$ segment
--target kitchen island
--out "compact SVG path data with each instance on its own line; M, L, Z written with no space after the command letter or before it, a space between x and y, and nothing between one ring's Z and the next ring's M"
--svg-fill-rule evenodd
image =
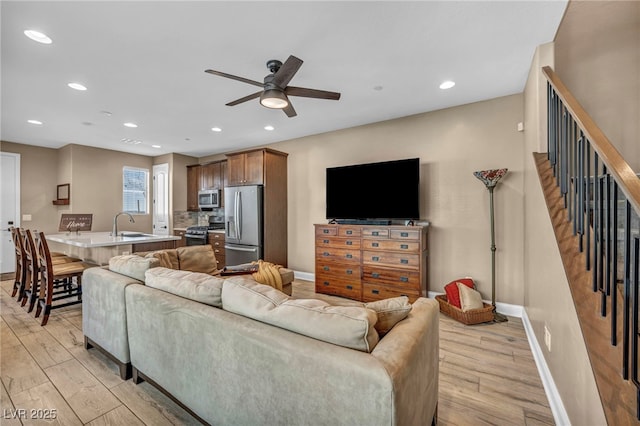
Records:
M104 265L108 264L110 258L114 256L149 251L171 248L175 248L176 242L181 237L168 235L164 236L135 232L121 232L117 237L113 237L110 232L72 232L46 235L49 246L52 251L60 251L70 256L79 257L85 261Z

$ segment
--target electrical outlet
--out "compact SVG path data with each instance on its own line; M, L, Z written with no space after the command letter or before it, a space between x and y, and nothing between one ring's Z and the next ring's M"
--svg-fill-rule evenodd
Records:
M544 336L545 344L549 352L551 352L551 334L547 326L545 324L544 329Z
M30 214L23 214L22 217L22 221L31 221L32 219L32 215Z

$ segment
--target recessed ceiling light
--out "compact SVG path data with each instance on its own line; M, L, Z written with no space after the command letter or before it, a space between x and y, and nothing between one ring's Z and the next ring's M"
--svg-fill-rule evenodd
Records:
M104 111L100 111L100 113L106 116L111 117L112 115L113 114L109 111L103 110Z
M123 124L126 127L132 128L136 128L138 127L137 124L131 122L127 122Z
M275 129L272 125L268 125L263 128L268 131L273 131Z
M27 37L37 42L44 44L50 44L52 43L52 39L47 36L47 35L37 31L33 30L25 30L24 33Z
M220 132L223 130L219 127L212 127L211 130L215 132Z
M29 123L35 125L41 125L44 123L38 120L30 119L26 121Z
M68 86L73 89L80 91L85 91L88 89L83 85L79 83L73 82L72 83L68 83Z
M150 146L153 148L160 149L161 147L161 145L160 145L155 144Z
M445 89L449 89L455 86L455 82L448 80L449 81L444 81L444 82L440 84L439 88L444 90Z

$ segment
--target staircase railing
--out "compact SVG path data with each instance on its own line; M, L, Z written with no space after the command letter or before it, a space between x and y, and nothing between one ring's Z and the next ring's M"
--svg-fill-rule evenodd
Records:
M585 254L586 267L591 273L591 286L593 291L600 293L600 316L609 317L611 325L610 340L611 345L618 346L619 326L622 325L622 364L619 372L625 380L630 380L636 386L636 416L640 421L639 336L639 313L640 305L639 269L640 237L639 233L640 199L640 179L549 66L542 70L547 79L548 135L547 155L553 169L557 184L563 197L568 221L572 222L574 236L578 237L579 250ZM620 305L622 316L618 311Z

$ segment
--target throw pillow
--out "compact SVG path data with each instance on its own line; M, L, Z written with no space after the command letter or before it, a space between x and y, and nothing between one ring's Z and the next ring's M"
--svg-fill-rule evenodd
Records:
M267 285L260 284L248 278L239 276L224 280L222 292L222 301L224 310L322 341L365 352L371 352L380 339L374 327L378 316L373 310L358 306L333 306L326 302L314 299L292 299L283 293Z
M190 246L180 247L176 249L179 257L180 269L188 271L210 274L215 274L218 270L215 255L211 245L203 245L199 246Z
M477 291L469 287L462 283L458 282L457 284L460 295L461 308L463 312L465 312L474 309L478 309L483 308L484 305L482 299L481 294Z
M170 257L168 253L164 251L158 251L147 254L145 257L148 258L155 258L159 260L160 262L160 266L165 268L174 269L179 269L177 268L178 267L174 268L173 267Z
M407 317L412 308L407 296L401 296L399 297L386 299L373 302L365 303L364 307L376 311L378 320L375 325L375 327L381 338L387 333L400 321Z
M462 278L451 282L444 287L445 292L447 296L448 303L458 308L461 308L460 298L458 289L457 284L459 282L470 288L476 288L472 278L468 277L466 278Z

